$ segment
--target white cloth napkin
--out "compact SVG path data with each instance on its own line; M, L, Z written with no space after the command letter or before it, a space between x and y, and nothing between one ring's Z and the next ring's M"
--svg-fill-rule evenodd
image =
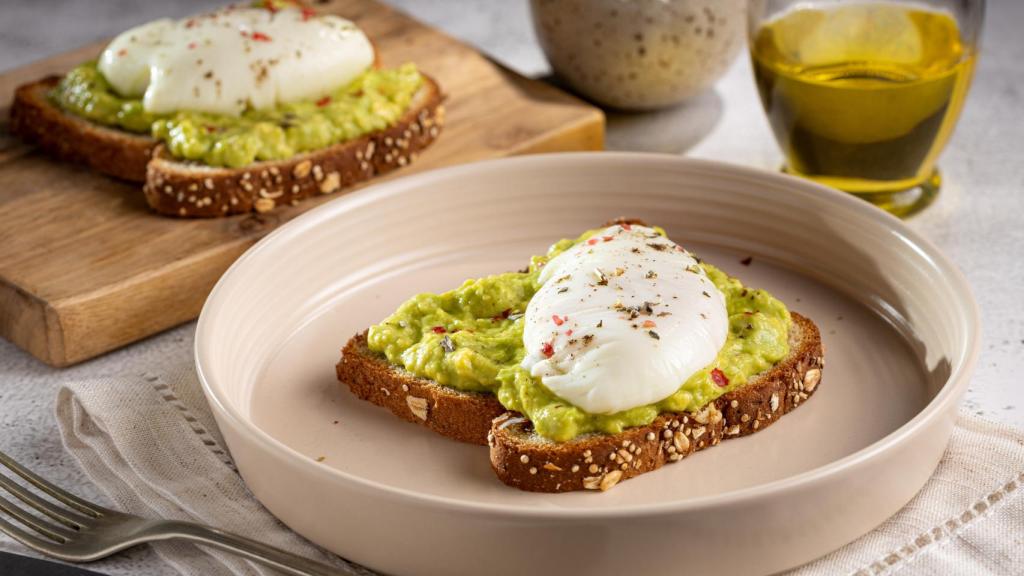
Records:
M65 446L91 478L125 511L148 517L197 521L247 536L290 551L371 574L326 553L289 530L260 505L245 488L221 439L193 371L171 378L144 376L69 383L58 392L56 415ZM961 414L948 449L934 476L916 498L883 525L843 548L791 572L795 576L815 574L898 575L949 575L1024 574L1024 431ZM267 575L274 573L227 554L180 543L154 543L156 552L183 575L192 576Z
M220 528L307 557L369 575L375 573L345 561L318 548L280 523L250 494L237 473L213 419L194 372L167 379L151 376L84 381L64 385L57 394L56 416L65 447L74 456L87 474L122 510L145 517L193 521ZM227 553L179 542L152 543L157 554L182 574L190 576L278 576L280 572L254 564Z

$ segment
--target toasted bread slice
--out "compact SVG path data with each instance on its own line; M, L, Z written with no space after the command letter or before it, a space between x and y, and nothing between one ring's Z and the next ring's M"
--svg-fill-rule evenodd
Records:
M443 95L436 81L424 74L424 84L414 96L406 113L389 128L284 160L260 162L236 169L209 166L172 157L163 145L150 137L100 125L63 111L52 103L47 95L60 81L60 76L52 76L17 88L11 111L11 131L61 159L86 164L98 171L118 178L145 183L143 189L150 206L160 214L189 217L212 217L256 211L265 212L284 204L295 204L304 198L334 192L411 163L421 151L436 139L444 123Z
M589 434L567 442L553 442L534 433L528 421L520 415L510 412L495 420L488 438L492 468L504 483L524 490L542 492L562 492L586 489L608 490L620 481L657 469L665 464L678 461L695 452L718 444L723 440L745 436L764 429L801 404L818 388L824 363L823 351L819 332L812 320L793 312L789 355L771 368L755 376L744 386L722 396L705 406L698 413L662 414L649 425L627 429L616 435Z
M365 332L352 337L342 351L342 358L336 368L338 379L360 398L386 408L404 420L423 425L447 437L464 442L489 445L492 467L504 483L528 491L559 492L586 489L609 489L619 481L656 469L726 439L748 435L768 426L806 400L817 389L824 361L820 334L812 320L792 312L793 325L790 334L790 354L771 368L753 378L748 384L715 400L697 413L663 414L647 426L632 428L615 435L591 434L563 443L550 441L534 433L527 418L506 411L492 394L464 392L410 374L367 348Z
M400 367L390 364L384 356L368 349L365 331L350 339L342 351L342 358L336 367L337 377L359 398L386 408L401 419L425 426L446 437L463 442L485 445L494 419L508 412L492 393L464 392L409 373Z
M50 76L17 88L10 112L10 131L62 160L86 164L99 172L125 180L143 182L146 178L146 167L158 142L151 137L104 126L65 112L51 102L47 94L61 81L61 76Z
M436 139L444 122L443 96L437 82L424 74L424 83L414 96L406 113L389 128L312 152L300 154L286 160L259 162L240 168L211 167L200 163L179 160L171 156L162 144L157 146L148 165L144 191L149 205L160 214L194 217L211 217L255 211L265 212L284 204L295 204L304 198L334 192L411 163L419 153Z

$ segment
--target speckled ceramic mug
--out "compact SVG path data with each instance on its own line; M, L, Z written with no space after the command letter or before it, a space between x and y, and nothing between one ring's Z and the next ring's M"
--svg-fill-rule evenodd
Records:
M549 61L558 77L580 94L601 104L622 109L655 109L675 104L707 88L722 75L736 56L742 44L745 27L746 0L531 0L534 27Z

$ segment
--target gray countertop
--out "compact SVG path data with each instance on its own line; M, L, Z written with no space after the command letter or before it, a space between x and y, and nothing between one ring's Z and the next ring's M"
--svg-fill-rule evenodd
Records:
M940 162L945 181L940 199L926 211L910 220L910 225L937 244L963 270L972 285L981 308L984 336L981 359L965 401L966 410L992 420L1024 428L1024 312L1021 307L1024 290L1024 121L1021 110L1024 81L1024 37L1019 30L1024 18L1024 1L996 0L989 2L982 54L973 86L956 133ZM0 448L51 479L92 499L105 500L89 483L60 445L52 412L56 391L63 381L115 374L161 374L190 363L194 322L97 359L62 371L48 368L5 341L0 340ZM782 161L758 102L747 58L740 57L715 89L674 110L648 115L609 115L608 147L673 152L773 169ZM4 0L0 13L0 70L6 70L108 36L135 24L161 16L183 16L221 2L194 0L173 2L120 0L100 3L65 0ZM528 75L544 75L548 69L531 30L526 2L480 2L473 0L404 0L394 2L413 14L477 46L515 70ZM110 574L174 574L145 547L93 566ZM18 549L0 537L0 549Z

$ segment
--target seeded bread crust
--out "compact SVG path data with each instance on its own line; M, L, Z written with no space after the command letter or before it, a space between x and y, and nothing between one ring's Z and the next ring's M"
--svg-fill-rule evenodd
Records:
M146 168L157 142L149 137L103 126L64 112L49 100L48 94L61 80L61 76L48 76L39 81L17 87L10 112L10 131L51 154L66 161L83 163L100 172L121 179L138 182L146 180Z
M173 158L162 144L157 146L148 165L144 191L149 205L160 214L185 217L213 217L252 212L266 212L285 204L294 205L303 199L322 194L329 194L407 165L415 160L420 152L437 138L444 123L443 96L438 83L424 74L425 82L414 97L409 109L397 123L387 129L282 161L259 162L239 169L219 168Z
M528 420L518 413L507 413L494 420L488 439L492 468L504 483L527 491L544 492L563 492L587 489L605 491L620 482L680 460L693 453L718 444L723 440L750 435L769 426L804 402L817 390L825 363L819 330L810 319L792 312L793 325L790 334L790 354L770 369L756 376L746 385L722 396L694 413L663 414L647 426L626 429L622 433L613 435L591 434L563 443L550 441L534 433Z
M655 469L730 438L745 436L764 429L808 399L818 387L825 362L819 330L810 319L793 312L789 355L770 369L754 377L746 386L720 397L697 413L663 414L647 426L630 428L617 435L589 435L564 443L553 442L533 433L529 421L520 414L507 412L492 394L462 392L410 374L367 348L365 332L354 336L343 349L341 362L336 366L337 377L358 397L388 409L398 417L426 427L454 440L489 445L492 468L504 483L524 490L543 492L563 492L586 489L607 490L621 481Z
M507 412L493 394L460 391L411 374L389 363L385 357L368 349L365 331L351 338L342 351L342 358L336 367L337 376L357 397L388 409L401 419L427 427L444 436L459 441L486 446L493 420Z

